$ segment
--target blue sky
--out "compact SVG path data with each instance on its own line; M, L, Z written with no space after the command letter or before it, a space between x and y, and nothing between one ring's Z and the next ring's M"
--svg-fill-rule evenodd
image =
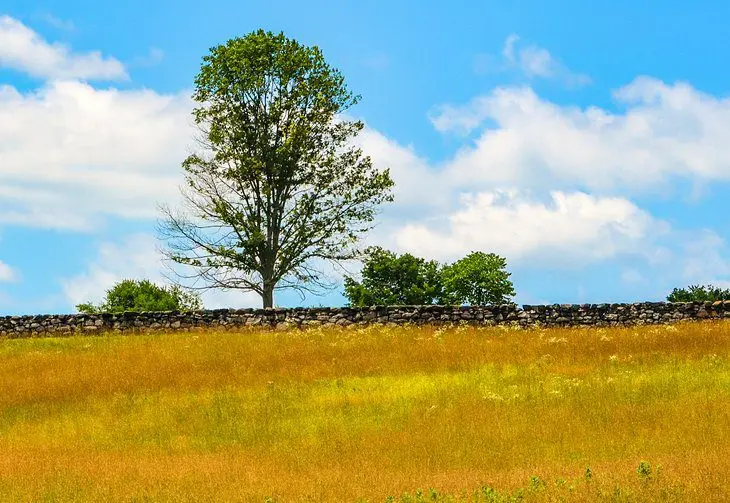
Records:
M281 31L308 45L318 45L363 100L350 113L368 125L359 142L377 165L390 168L396 183L396 202L383 210L379 225L366 242L446 262L478 249L506 255L520 303L662 300L672 288L699 282L730 286L730 147L730 68L728 64L730 5L724 2L569 2L431 2L278 2L273 9L268 2L32 2L5 0L0 7L0 314L71 312L78 301L98 301L113 282L129 276L163 281L155 229L158 203L175 203L182 172L180 164L191 147L190 95L195 75L208 48L259 28ZM203 299L211 307L247 307L261 304L255 295L238 292L208 292ZM277 293L277 305L343 305L340 289L323 296L301 299L294 293Z

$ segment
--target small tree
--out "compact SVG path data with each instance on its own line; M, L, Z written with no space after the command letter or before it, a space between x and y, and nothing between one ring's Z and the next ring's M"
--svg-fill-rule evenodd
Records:
M692 285L687 288L674 288L672 292L667 296L667 301L672 302L700 302L730 300L730 289L724 289L710 285Z
M190 266L181 278L202 286L253 291L261 295L264 308L273 306L274 289L292 288L301 291L318 291L326 286L317 262L349 260L359 255L356 245L360 235L370 229L379 203L393 200L390 190L393 184L387 170L379 171L352 141L365 126L361 121L351 120L344 113L360 99L348 90L339 71L329 66L318 48L305 46L280 34L260 30L210 49L196 78L194 119L201 132L201 151L190 155L183 163L186 182L183 211L162 210L165 218L160 227L162 237L168 241L167 257L175 263Z
M144 311L166 311L197 310L202 309L202 302L196 294L184 291L179 286L161 287L147 280L132 280L128 279L119 282L106 292L106 298L104 302L98 305L87 303L78 304L76 308L79 312L88 314L97 313L119 313L129 311L139 312Z
M346 296L352 306L387 305L422 305L438 303L445 303L438 264L434 261L427 261L407 253L399 255L379 247L371 247L366 250L361 283L346 275L344 282Z
M515 295L514 287L509 278L511 274L506 271L506 259L493 253L473 252L452 264L444 267L441 272L443 287L447 296L457 304L466 303L473 305L502 304L510 302L510 298Z

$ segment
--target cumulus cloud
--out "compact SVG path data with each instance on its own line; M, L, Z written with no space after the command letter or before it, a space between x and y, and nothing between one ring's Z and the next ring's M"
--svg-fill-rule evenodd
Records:
M500 87L461 106L445 106L431 119L437 130L476 134L450 158L434 164L415 152L372 131L363 146L379 166L390 165L397 187L395 211L384 214L384 225L373 233L378 243L434 258L451 259L475 249L499 251L517 264L539 263L541 267L571 267L597 261L618 261L624 264L623 283L647 286L658 271L671 281L727 281L729 260L722 236L703 228L676 229L639 207L632 199L650 200L655 195L683 200L688 196L678 188L730 181L730 154L723 146L730 133L730 100L704 94L685 83L670 84L642 76L613 93L618 105L616 112L596 107L562 106L540 97L530 87ZM408 214L407 207L419 209Z
M706 95L683 83L670 85L655 79L641 77L613 93L624 111L612 112L593 106L585 108L558 105L541 98L529 87L499 88L462 106L445 106L431 120L439 131L472 131L488 121L489 126L484 128L473 143L461 149L445 169L454 184L503 185L537 188L569 188L593 191L622 191L630 193L665 190L678 178L701 184L710 181L730 181L730 152L723 146L730 134L730 100Z
M394 187L395 207L400 211L416 210L425 205L433 209L443 205L451 195L448 190L435 190L444 180L444 176L424 158L418 155L413 146L404 146L388 138L377 130L370 128L365 128L357 139L357 144L372 160L379 169L389 169L391 176L396 182ZM429 197L424 199L424 193L428 193Z
M128 76L123 64L114 58L103 56L98 50L82 54L74 54L67 46L57 43L48 43L38 34L16 19L6 15L0 17L0 67L16 69L35 77L47 79L126 80Z
M87 230L95 227L105 214L129 218L149 218L155 216L158 202L176 197L181 177L180 164L187 154L193 133L190 116L192 105L187 93L164 95L147 90L98 89L79 81L57 81L25 94L8 85L0 87L0 212L0 222L52 228Z
M448 261L476 249L500 252L515 264L564 267L628 257L681 268L686 278L709 277L704 265L711 264L717 280L727 276L724 243L715 233L696 240L698 248L677 246L679 256L668 259L665 244L681 234L631 201L631 195L665 189L677 178L698 184L730 179L730 155L723 146L730 132L730 101L701 93L684 83L668 84L654 79L639 78L614 93L619 111L558 105L537 95L529 86L501 87L462 105L444 105L430 118L438 131L477 133L450 157L436 164L418 153L413 146L401 144L368 127L357 141L378 167L390 169L395 182L395 204L382 212L380 226L367 237L368 244L378 244ZM180 167L193 138L189 92L163 94L141 89L100 89L82 80L126 78L125 68L116 60L97 53L74 54L65 46L49 44L20 22L0 17L0 64L50 80L38 89L24 92L10 86L0 86L0 223L86 231L95 230L108 216L150 220L157 217L157 202L173 202L182 179ZM62 282L64 295L71 304L101 299L108 288L126 276L164 282L156 238L145 234L103 244L85 271ZM522 44L515 35L506 40L502 58L532 78L567 79L571 74L544 48ZM203 297L207 306L259 306L257 295L233 292L208 292ZM646 272L637 265L624 270L623 281L637 284ZM152 50L149 61L159 61L163 54ZM0 279L8 274L0 265Z
M538 258L540 266L557 265L574 265L613 258L622 254L642 254L642 249L647 242L651 243L657 235L668 231L668 225L656 219L625 199L598 197L583 193L566 193L555 191L551 193L549 202L536 201L517 191L468 194L462 195L462 207L447 217L441 230L418 223L404 226L398 233L397 241L400 247L427 256L442 259L455 259L475 250L489 250L508 257L512 262L524 264Z

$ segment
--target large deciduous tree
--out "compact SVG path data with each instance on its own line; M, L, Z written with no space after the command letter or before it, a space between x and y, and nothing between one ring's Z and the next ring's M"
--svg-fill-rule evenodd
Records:
M318 47L307 47L282 35L260 30L210 49L196 78L194 120L200 131L200 149L183 161L186 183L182 208L162 207L161 236L167 241L166 256L174 263L189 266L176 273L194 287L250 290L261 295L264 307L272 307L274 290L292 288L301 291L320 291L324 285L321 264L356 258L359 237L371 227L379 204L392 200L390 172L373 168L371 161L352 141L365 125L342 114L360 100L348 90L340 72L328 65Z

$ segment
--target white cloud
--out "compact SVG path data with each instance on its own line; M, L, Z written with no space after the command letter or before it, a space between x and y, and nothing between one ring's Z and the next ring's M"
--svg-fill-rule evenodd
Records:
M18 273L12 268L7 264L0 260L0 283L5 282L12 282L18 280Z
M478 248L498 252L517 262L567 266L631 255L654 263L666 255L658 237L676 232L625 198L633 192L661 190L678 177L696 183L730 179L730 155L723 146L730 133L730 101L701 94L686 84L669 85L653 79L640 78L614 93L622 112L564 106L539 98L529 87L498 88L464 106L445 106L431 119L438 130L470 132L483 128L479 135L444 162L434 163L374 130L366 129L358 141L378 167L389 167L396 182L396 203L382 215L382 225L367 237L369 242L400 247L432 258L451 259ZM75 55L63 46L50 45L16 20L0 17L0 64L54 80L31 92L21 92L10 86L0 86L0 223L63 229L92 230L108 216L149 219L157 217L157 203L175 199L182 174L180 167L192 138L189 92L167 95L148 90L99 89L72 79L121 78L127 75L119 62L95 53ZM63 280L63 289L68 302L98 301L109 287L124 277L143 277L162 282L160 259L153 236L144 235L101 245L98 256L83 274ZM532 77L566 79L569 74L544 48L519 45L516 35L505 42L504 57ZM234 292L206 292L204 299L208 307L259 306L259 296ZM723 265L719 245L710 243L703 252L687 250L687 256L703 256ZM687 277L702 277L698 264L686 263ZM150 59L159 59L163 54L151 52ZM23 43L30 53L16 51Z
M84 302L98 303L104 299L106 291L116 283L124 279L147 279L160 285L169 284L163 273L165 269L164 259L159 250L160 243L152 234L133 234L117 242L105 242L99 245L97 255L88 266L86 271L78 275L61 280L62 291L71 306ZM257 294L249 292L215 290L202 293L202 299L206 308L227 308L260 307L261 299Z
M147 90L97 89L81 82L58 81L32 92L22 93L9 86L0 87L0 222L55 228L88 229L94 227L105 214L131 218L151 218L157 215L157 202L169 200L177 196L182 174L180 164L187 154L193 133L190 114L192 103L187 93L163 95Z
M467 135L484 123L484 121L490 118L491 110L492 96L482 96L472 99L468 104L461 106L456 106L448 104L444 104L436 107L429 117L431 123L437 131L444 133L451 132L457 133L461 135Z
M181 176L180 166L191 138L190 118L191 102L186 93L163 95L147 90L98 89L74 79L127 78L123 66L114 58L104 58L97 52L74 54L65 46L47 43L37 34L13 18L4 15L0 20L0 65L52 80L37 90L22 92L9 85L0 85L0 223L61 229L89 230L101 223L107 214L128 218L149 218L155 216L157 202L175 197Z
M379 169L389 169L392 178L396 181L394 189L395 205L401 211L422 206L427 206L433 209L445 203L451 195L448 190L442 190L430 191L443 182L443 175L429 165L428 161L417 154L412 146L403 146L371 128L367 128L357 137L357 143ZM424 199L424 193L429 193L429 197Z
M22 71L32 76L47 79L75 79L108 80L127 79L128 75L122 63L113 58L105 57L98 51L94 51L83 54L73 54L68 47L58 43L50 44L35 32L17 20L8 16L0 16L0 67L10 68Z
M668 225L655 219L625 199L597 197L582 193L551 192L549 203L533 200L518 191L469 194L462 196L462 207L438 224L430 226L419 223L406 225L398 231L397 242L400 248L428 257L451 260L475 250L489 250L505 256L512 262L526 264L536 259L541 267L550 265L573 266L613 258L623 254L644 255L641 250L648 244L653 246L656 236L668 231Z
M592 191L655 192L666 191L677 178L698 184L730 180L730 151L724 147L730 132L730 100L706 95L683 83L668 85L658 80L643 77L618 90L615 95L626 110L616 113L596 107L580 108L560 105L541 99L531 88L499 88L460 107L447 106L431 119L439 131L472 131L486 121L491 121L473 143L462 148L446 166L444 179L453 185L477 187L513 186L548 189L575 189Z

